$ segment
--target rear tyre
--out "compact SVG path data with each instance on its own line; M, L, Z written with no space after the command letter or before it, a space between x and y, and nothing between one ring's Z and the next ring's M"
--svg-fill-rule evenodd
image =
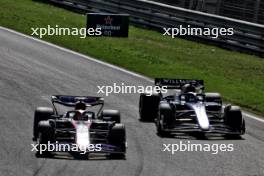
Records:
M230 127L234 130L237 131L242 135L245 133L245 121L242 115L242 113L239 107L237 106L232 106L228 105L230 106L225 107L224 114L224 123Z
M157 117L158 113L158 108L160 100L161 99L159 94L153 94L150 96L149 96L146 94L140 94L139 107L139 111L140 119L141 121L145 121L154 122L154 121Z
M112 153L108 156L112 159L123 159L125 158L126 146L126 130L124 125L122 124L115 124L112 128L109 133L108 139L108 143L111 145L118 147L118 152L121 152L119 153Z
M38 125L39 122L41 121L50 119L51 115L54 115L54 111L53 108L47 107L37 107L35 111L34 117L33 132L33 140L37 140L39 132Z
M107 120L111 121L115 121L113 122L120 123L121 121L121 117L119 116L121 116L119 111L117 110L103 110L101 116L102 114L102 117L103 119L110 118Z
M220 94L218 93L205 93L205 100L207 104L206 106L206 110L211 111L221 111L222 109L222 99ZM214 103L215 104L210 104L210 103Z

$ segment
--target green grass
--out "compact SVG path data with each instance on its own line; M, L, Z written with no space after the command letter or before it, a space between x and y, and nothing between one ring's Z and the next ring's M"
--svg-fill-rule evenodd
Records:
M153 78L158 77L189 78L204 79L206 83L206 90L220 92L223 96L225 101L232 102L257 113L264 114L264 60L258 57L225 50L219 48L180 39L172 39L154 31L141 29L130 26L129 33L129 38L108 38L102 37L81 39L77 36L46 36L42 39L82 53L89 55L113 64L126 68ZM62 27L85 27L85 16L78 14L47 4L36 2L29 0L0 0L0 25L31 35L31 27L45 27L48 25L55 26L56 24Z

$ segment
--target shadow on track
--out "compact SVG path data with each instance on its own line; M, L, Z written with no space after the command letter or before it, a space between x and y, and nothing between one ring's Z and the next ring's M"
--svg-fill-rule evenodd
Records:
M76 160L83 161L81 160L88 161L96 161L100 160L100 161L117 160L126 160L126 157L114 157L110 155L104 154L85 154L69 153L65 152L59 153L53 152L55 153L49 153L43 154L41 155L36 153L35 156L37 158L55 159L64 160Z
M166 135L162 135L156 134L161 138L171 138L178 139L195 140L211 140L209 141L218 140L244 140L246 139L238 135L230 135L214 134L210 134L195 132L191 133L174 133Z

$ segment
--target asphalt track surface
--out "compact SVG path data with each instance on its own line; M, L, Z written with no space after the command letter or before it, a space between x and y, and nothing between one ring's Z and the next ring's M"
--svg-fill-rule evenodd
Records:
M247 117L246 116L247 132L242 139L234 140L229 140L221 138L211 138L207 140L199 140L193 137L184 135L171 138L162 138L156 135L155 125L151 123L143 123L138 121L138 94L113 94L105 98L107 108L119 109L122 114L122 122L126 125L127 131L128 147L126 160L109 160L101 156L94 155L90 160L77 160L67 156L62 156L55 158L36 158L33 151L31 153L33 114L36 106L49 106L49 96L53 94L88 95L96 95L98 85L112 85L114 81L119 84L124 83L128 85L152 85L147 79L108 65L96 62L74 53L14 33L0 28L0 101L1 105L0 122L0 176L11 175L59 175L112 176L140 176L160 176L164 175L179 176L203 176L207 175L222 176L264 176L264 137L263 122ZM228 144L234 144L234 152L220 152L214 155L209 152L177 152L173 155L168 152L163 152L163 144L177 144L181 141L185 142L189 140L191 143Z

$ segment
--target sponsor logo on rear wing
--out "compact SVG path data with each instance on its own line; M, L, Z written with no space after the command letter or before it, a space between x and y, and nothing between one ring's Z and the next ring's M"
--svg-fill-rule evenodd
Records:
M204 81L202 80L185 79L178 79L162 78L155 78L155 85L157 86L164 87L162 86L167 86L168 89L179 89L183 86L187 84L191 84L191 85L196 87L197 88L204 89Z

